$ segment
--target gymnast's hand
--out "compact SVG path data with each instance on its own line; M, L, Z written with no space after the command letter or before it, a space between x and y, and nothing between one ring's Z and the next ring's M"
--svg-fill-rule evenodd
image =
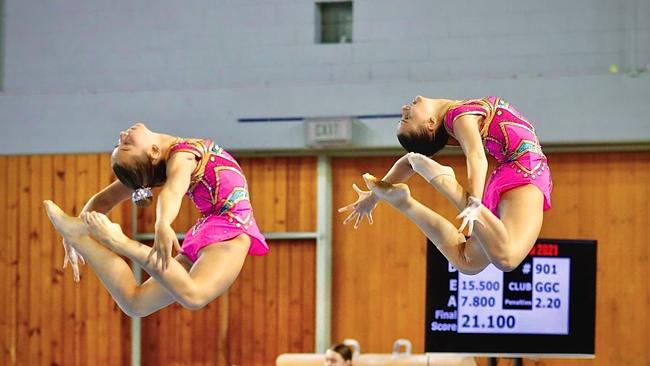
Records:
M461 234L463 230L467 225L468 229L468 236L472 235L474 224L475 221L482 225L484 225L482 221L478 218L482 204L481 200L475 197L469 196L466 208L460 212L460 214L455 218L462 219L462 223L458 230Z
M85 264L84 258L71 246L67 243L64 238L63 243L65 252L64 259L63 268L66 268L69 263L72 268L73 272L73 276L74 282L80 282L79 267L79 263Z
M343 224L346 224L356 218L354 228L357 229L365 216L367 217L369 224L373 224L372 211L376 206L379 200L371 191L364 191L360 189L354 183L352 186L354 190L359 196L357 200L353 203L338 209L338 212L352 211L348 217L344 220Z
M163 270L167 269L172 256L172 247L176 248L177 252L182 252L175 231L167 224L156 225L154 243L147 259L149 261L156 253L156 261L155 265L157 268L160 264Z

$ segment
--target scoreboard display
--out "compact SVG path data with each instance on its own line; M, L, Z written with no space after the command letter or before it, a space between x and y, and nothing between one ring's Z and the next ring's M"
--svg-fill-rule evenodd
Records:
M428 242L426 324L426 352L449 352L502 355L550 355L587 357L594 356L595 311L596 242L539 239L529 254L517 268L510 272L502 272L492 265L475 275L466 275L459 272L443 257L432 243Z

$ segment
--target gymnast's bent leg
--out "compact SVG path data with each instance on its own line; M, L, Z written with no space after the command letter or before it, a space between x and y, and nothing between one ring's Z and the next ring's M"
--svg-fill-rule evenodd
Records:
M511 189L504 193L498 206L500 219L483 205L479 205L477 218L480 223L473 228L472 237L476 236L493 264L502 271L510 271L516 268L530 251L540 233L543 220L543 193L531 183ZM414 169L418 173L441 193L460 211L466 208L468 203L468 195L456 179L451 168L442 165L427 157L414 153L409 159Z
M414 199L411 195L407 185L400 183L395 185L375 180L377 179L367 174L363 176L368 187L381 199L386 201L415 223L449 261L453 265L461 272L467 274L476 274L483 270L490 262L480 243L474 238L465 239L464 235L457 230L455 226L443 217Z
M229 241L206 247L202 250L199 258L191 267L188 274L189 262L182 255L180 260L171 260L168 268L164 271L147 260L150 247L129 239L125 236L118 225L113 223L103 214L93 213L94 218L90 224L85 224L81 219L69 216L62 211L52 202L46 201L45 206L49 216L55 227L70 244L81 253L90 264L118 304L124 309L132 310L133 315L140 316L150 313L175 301L189 309L199 309L227 290L237 277L247 255L250 239L246 234ZM152 278L138 287L127 263L110 250L130 258L144 269ZM106 238L112 236L111 241L105 240L101 243L89 236L89 233ZM128 308L134 303L147 308L144 311ZM157 300L147 306L146 301ZM146 285L147 293L142 289Z

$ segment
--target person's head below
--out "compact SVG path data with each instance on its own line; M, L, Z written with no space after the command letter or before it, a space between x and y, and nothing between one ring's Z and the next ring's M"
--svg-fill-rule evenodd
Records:
M439 100L416 96L412 102L402 107L402 117L397 126L397 137L401 145L406 151L411 152L419 153L429 157L433 155L440 150L448 143L449 135L447 131L444 127L444 116L447 110L441 111Z
M166 163L159 141L159 135L151 131L143 123L137 123L125 131L120 131L118 142L110 157L113 171L121 183L134 190L133 202L140 207L145 207L149 205L153 198L149 189L162 185L166 179Z
M352 366L353 349L348 346L344 344L336 344L331 347L326 351L325 356L325 366Z

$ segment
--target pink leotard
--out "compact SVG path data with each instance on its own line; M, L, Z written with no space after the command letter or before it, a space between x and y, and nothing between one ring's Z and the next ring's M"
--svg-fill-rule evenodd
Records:
M454 121L460 117L468 114L484 116L483 122L479 127L484 147L487 152L497 160L498 165L490 176L484 190L482 203L498 216L497 208L502 194L511 189L530 183L540 189L544 196L544 210L550 209L551 203L552 180L546 157L543 153L534 129L530 122L524 117L512 106L501 98L491 96L487 98L463 101L449 109L445 117L444 126L454 139Z
M245 232L251 239L251 244L249 250L249 255L264 255L268 252L269 248L255 221L249 198L247 182L240 167L234 158L220 147L210 140L201 140L190 139L180 140L171 147L169 155L179 152L188 152L194 155L198 163L197 167L192 174L191 184L187 194L203 215L186 233L182 246L183 253L193 262L197 260L201 249L209 245L229 240Z

